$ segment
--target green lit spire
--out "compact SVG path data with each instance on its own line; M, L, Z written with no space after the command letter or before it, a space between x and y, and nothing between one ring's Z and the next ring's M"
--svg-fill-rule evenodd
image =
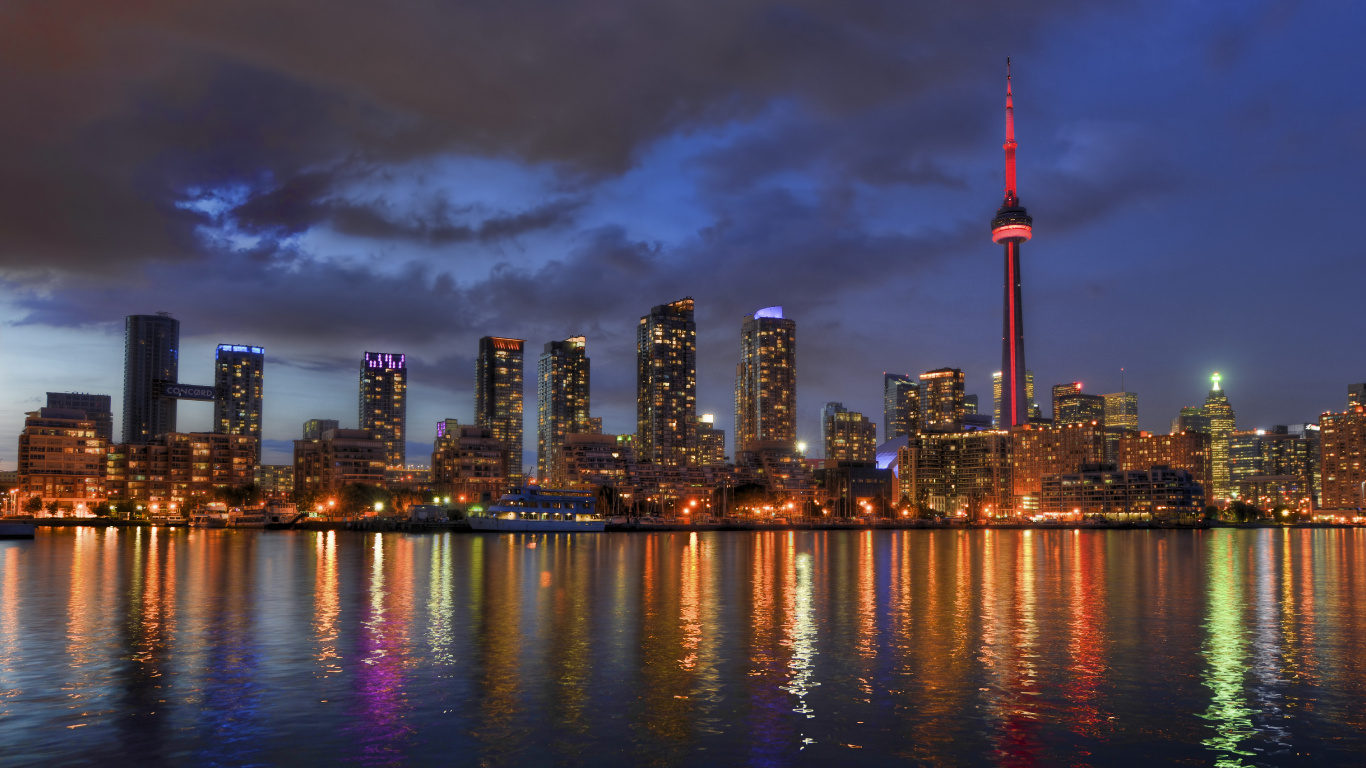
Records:
M1220 390L1220 385L1221 377L1218 372L1214 372L1211 378L1212 380L1212 390L1216 391Z

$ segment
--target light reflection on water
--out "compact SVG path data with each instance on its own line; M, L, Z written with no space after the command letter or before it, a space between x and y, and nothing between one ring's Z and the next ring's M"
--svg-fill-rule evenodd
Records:
M1173 762L1227 766L1351 763L1366 747L1366 532L1353 530L761 532L594 535L408 535L85 528L42 531L35 542L0 542L0 765L290 764L667 765L756 764L1144 765Z

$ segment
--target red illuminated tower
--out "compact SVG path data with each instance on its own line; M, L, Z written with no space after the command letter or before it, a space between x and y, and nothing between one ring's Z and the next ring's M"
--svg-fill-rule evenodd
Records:
M1004 244L1005 266L1001 414L1001 424L1007 428L1027 424L1029 420L1029 403L1027 398L1020 268L1020 244L1032 238L1032 220L1018 199L1016 183L1014 122L1009 57L1007 67L1005 166L1005 188L1003 205L999 208L991 224L993 242Z

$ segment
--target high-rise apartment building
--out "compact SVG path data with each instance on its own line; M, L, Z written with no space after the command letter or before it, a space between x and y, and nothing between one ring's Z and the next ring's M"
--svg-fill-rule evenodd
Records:
M110 498L164 504L163 511L176 515L186 512L186 502L208 502L216 489L252 484L255 479L254 460L260 453L257 438L246 435L225 435L214 433L167 433L146 444L128 444L109 446L107 467L107 487Z
M477 360L475 418L476 425L490 430L493 438L499 440L506 450L506 469L504 475L512 486L523 483L524 353L524 340L489 336L480 339ZM587 370L585 357L585 395Z
M849 411L838 403L828 403L822 410L822 431L824 442L825 457L827 461L874 461L877 447L876 438L876 425L869 421L862 413Z
M648 315L641 317L637 331L637 431L634 445L638 460L666 467L688 467L695 463L697 450L696 425L696 330L693 299L688 298L653 307Z
M303 423L302 432L302 438L305 440L315 440L320 439L325 432L340 428L340 424L338 420L328 419L309 419Z
M921 413L921 427L923 431L946 432L961 431L964 413L964 375L960 369L950 368L942 368L920 374L919 379L919 402Z
M1234 431L1230 437L1229 450L1230 486L1235 497L1256 506L1270 509L1280 505L1308 511L1312 504L1314 488L1314 463L1311 457L1311 442L1300 435L1291 434L1287 426L1278 425L1269 430Z
M159 435L176 431L176 399L161 397L160 389L165 383L178 383L178 360L179 322L166 312L153 315L129 315L125 321L125 359L122 428L123 444L147 444Z
M294 489L296 502L303 503L324 494L331 494L350 484L383 485L385 477L385 469L390 460L390 451L387 436L371 430L334 429L324 432L320 438L294 441Z
M920 430L918 382L910 376L902 374L884 373L883 383L884 405L884 441L893 439L902 435L918 434Z
M740 361L737 365L735 387L735 454L749 450L750 444L759 441L796 442L796 374L795 321L784 317L780 306L761 309L745 317L742 323Z
M260 347L245 345L220 345L216 349L215 376L214 431L219 434L248 435L257 438L258 448L262 432L262 421L264 350Z
M960 433L928 433L910 437L907 446L898 450L896 499L905 498L921 514L932 512L955 517L986 518L999 516L1010 509L1011 497L1010 476L1011 435L996 431Z
M726 465L725 442L725 432L715 427L714 414L704 414L699 417L696 425L698 453L697 464L703 467L722 467Z
M359 375L359 423L361 431L373 433L383 441L386 467L403 468L406 456L406 393L407 383L405 354L374 353L366 351L362 360Z
M1065 383L1053 386L1053 420L1055 425L1076 424L1095 422L1105 425L1105 400L1103 396L1082 393L1082 382Z
M1133 392L1121 391L1102 395L1104 399L1104 422L1107 428L1117 428L1131 430L1138 430L1138 395Z
M555 465L555 456L562 449L567 435L594 432L590 411L590 361L586 354L586 339L582 336L576 336L562 341L553 341L546 344L538 361L537 382L537 476L543 484L549 479Z
M1229 499L1232 491L1229 472L1229 438L1236 428L1235 413L1226 395L1220 386L1221 377L1217 372L1212 375L1212 387L1204 404L1203 413L1209 420L1211 441L1211 453L1213 492L1207 495L1211 501Z
M448 420L439 424L431 459L433 488L438 492L450 495L460 503L496 500L511 482L504 474L509 464L504 440L495 437L491 428L480 426L461 426Z
M1363 494L1366 488L1366 406L1357 405L1343 413L1323 413L1319 421L1321 462L1322 508L1343 510L1350 509L1359 510L1366 506Z
M110 395L78 393L62 393L48 392L46 408L83 411L94 422L96 436L104 440L108 444L112 439L112 399Z

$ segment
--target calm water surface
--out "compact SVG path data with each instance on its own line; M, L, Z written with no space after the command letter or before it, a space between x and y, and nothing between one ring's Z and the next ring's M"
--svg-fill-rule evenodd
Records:
M0 542L0 763L7 765L302 765L352 762L367 765L886 765L1335 765L1366 761L1366 531L970 531L439 535L163 530L42 529L34 542Z

